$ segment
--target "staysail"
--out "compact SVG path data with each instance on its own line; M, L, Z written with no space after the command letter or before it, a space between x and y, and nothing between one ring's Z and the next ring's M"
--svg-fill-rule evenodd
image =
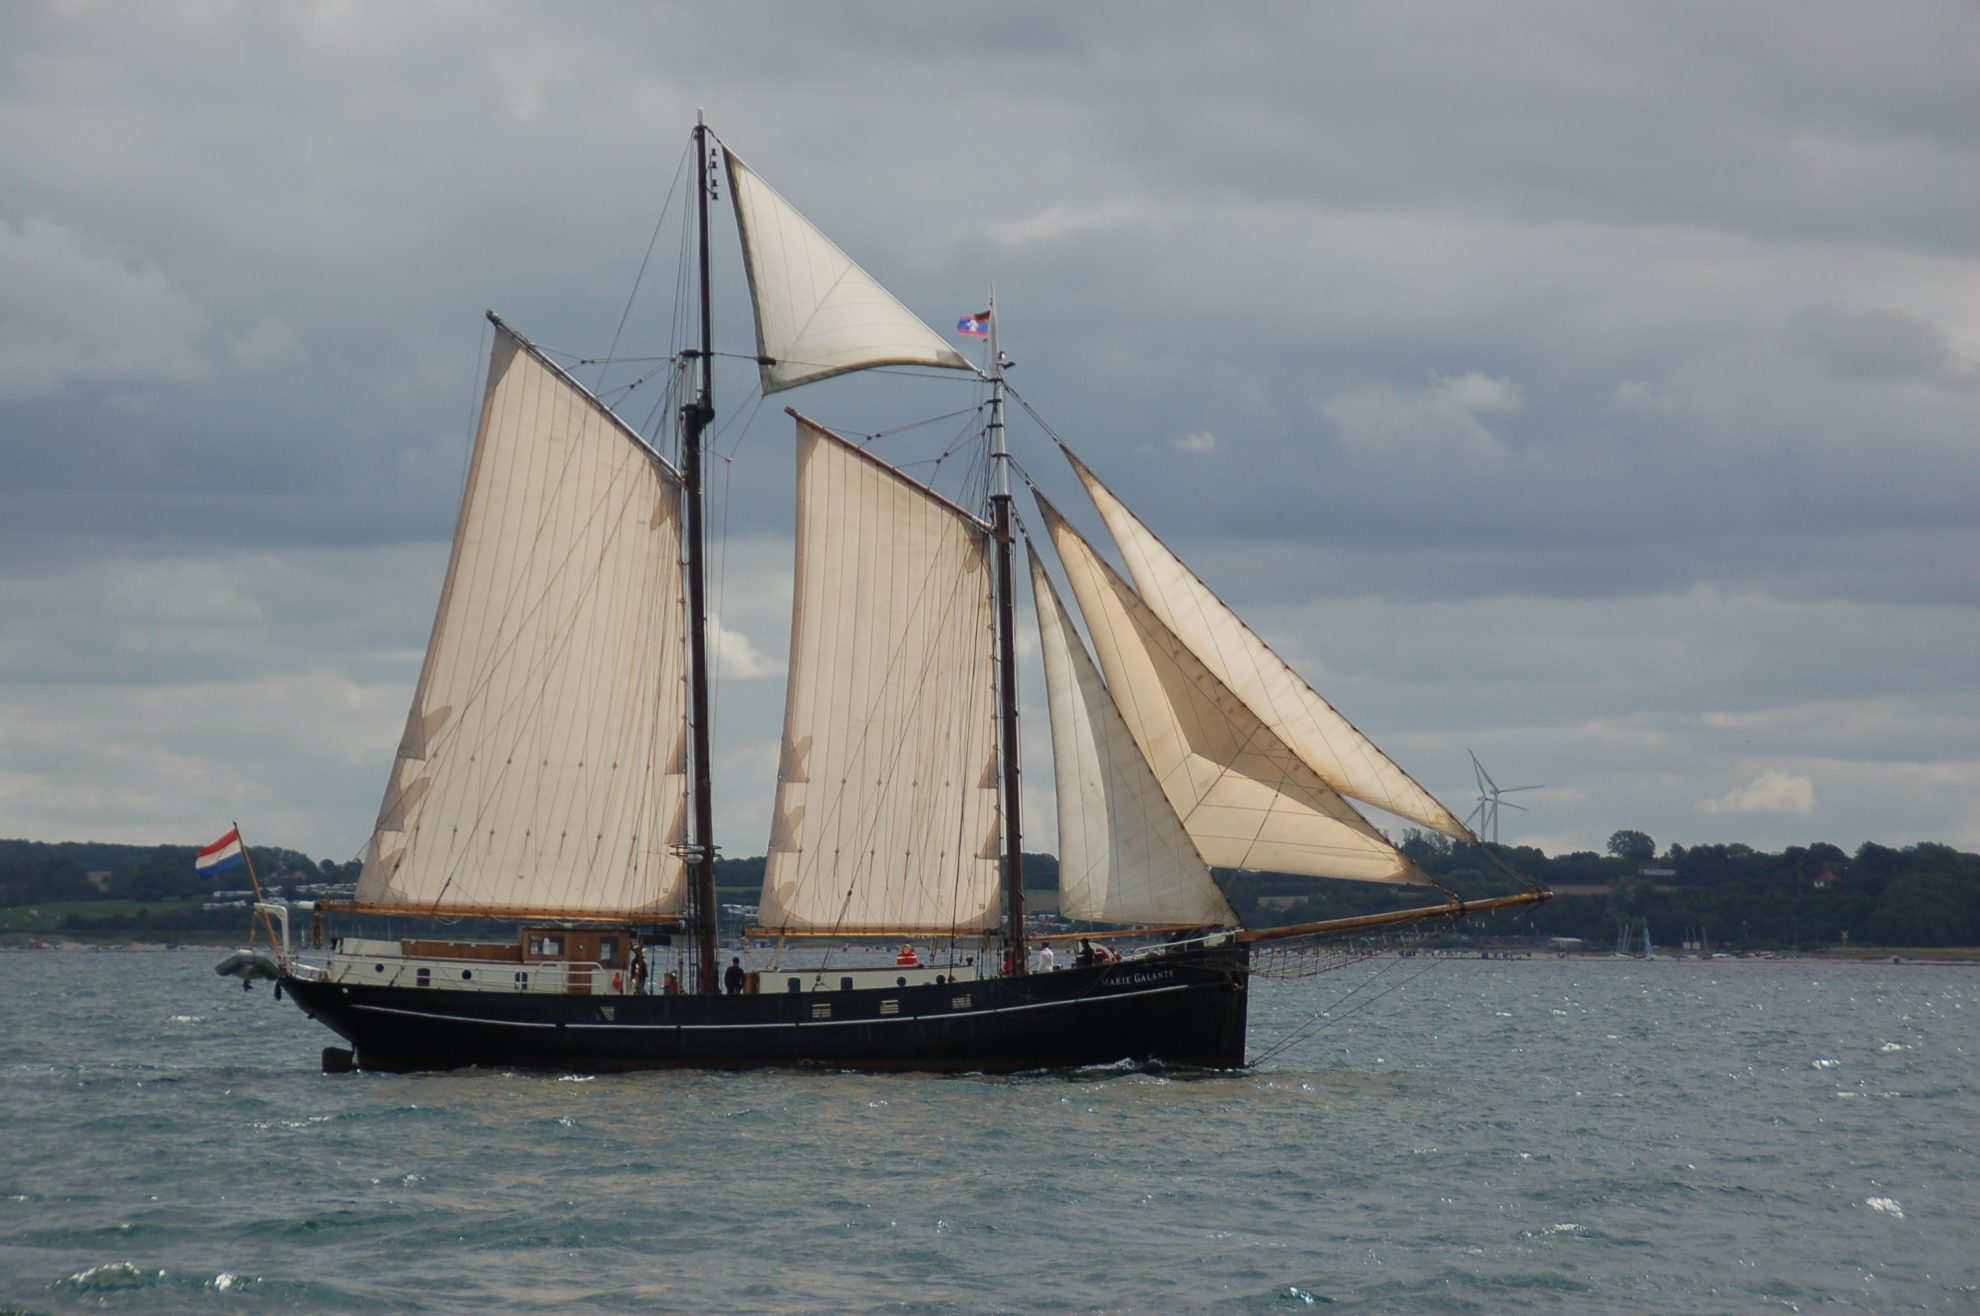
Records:
M1459 840L1476 841L1467 827L1319 695L1214 594L1069 450L1064 450L1122 554L1141 599L1229 689L1335 791Z
M1108 694L1036 552L1029 559L1048 695L1058 813L1060 912L1064 917L1119 924L1178 924L1235 926L1239 921L1193 845Z
M682 864L671 849L682 837L685 802L683 753L685 645L679 524L681 489L674 469L569 376L498 321L479 430L448 570L421 675L356 892L358 905L423 912L624 917L677 912L683 901Z
M987 531L982 522L828 430L797 416L798 488L796 572L785 726L759 919L763 928L783 932L948 932L994 928L999 918L998 811L992 593Z
M970 370L971 365L725 147L725 157L755 315L762 389L765 395L840 373L887 365L918 365Z
M1211 865L1374 882L1424 882L1421 872L1299 757L1202 663L1041 495L1040 508L1085 620L1114 702L1199 853Z

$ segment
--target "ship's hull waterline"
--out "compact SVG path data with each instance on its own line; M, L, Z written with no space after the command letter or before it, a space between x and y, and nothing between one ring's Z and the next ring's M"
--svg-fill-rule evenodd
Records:
M378 986L285 976L283 986L305 1013L351 1042L359 1068L383 1071L431 1070L486 1065L606 1070L678 1067L813 1066L850 1069L992 1072L1140 1061L1232 1069L1244 1065L1248 991L1248 951L1237 946L1005 978L959 979L945 983L836 991L766 990L787 976L766 974L762 995L557 995Z

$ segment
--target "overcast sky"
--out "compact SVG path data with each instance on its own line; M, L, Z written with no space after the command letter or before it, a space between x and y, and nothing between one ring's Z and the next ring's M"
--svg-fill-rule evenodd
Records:
M489 307L558 352L601 354L610 344L700 108L733 148L931 324L945 330L995 283L1017 388L1141 515L1340 709L1461 815L1475 803L1469 749L1531 810L1502 816L1504 840L1597 851L1618 827L1670 842L1980 844L1980 16L1975 4L925 4L4 4L0 21L0 837L199 843L239 819L250 841L351 858L368 837L430 625L465 464ZM726 854L764 850L788 622L789 424L734 379L724 420L719 839ZM871 380L775 398L857 431ZM1091 530L1048 446L1014 419L1018 455ZM1035 846L1049 843L1044 739L1025 753ZM924 413L970 404L966 385L908 383ZM673 250L663 242L647 284L671 296Z

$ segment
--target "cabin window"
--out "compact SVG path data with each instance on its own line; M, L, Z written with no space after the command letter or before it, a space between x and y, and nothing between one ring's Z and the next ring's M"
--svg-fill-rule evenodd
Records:
M563 941L560 936L538 935L530 939L529 948L531 955L555 956L563 954Z
M431 978L431 970L427 967L419 967L416 973L416 984L421 987L425 987L430 986Z
M528 985L528 974L525 972L517 972L514 974L515 984L518 989L527 989Z
M617 963L619 954L617 937L605 937L600 939L599 944L598 958L601 963L612 965Z
M787 990L790 992L798 992L802 990L801 978L792 977L787 980Z
M461 970L461 978L464 980L472 980L472 970Z
M385 968L384 964L382 962L374 963L374 971L378 973L383 973Z
M851 991L854 986L854 979L849 976L842 976L840 980L840 989L843 991Z

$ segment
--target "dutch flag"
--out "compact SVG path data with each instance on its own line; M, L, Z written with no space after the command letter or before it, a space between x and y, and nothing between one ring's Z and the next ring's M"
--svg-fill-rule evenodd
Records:
M245 862L244 851L237 826L218 840L201 850L195 860L195 871L201 877L212 877L224 871L243 866Z

